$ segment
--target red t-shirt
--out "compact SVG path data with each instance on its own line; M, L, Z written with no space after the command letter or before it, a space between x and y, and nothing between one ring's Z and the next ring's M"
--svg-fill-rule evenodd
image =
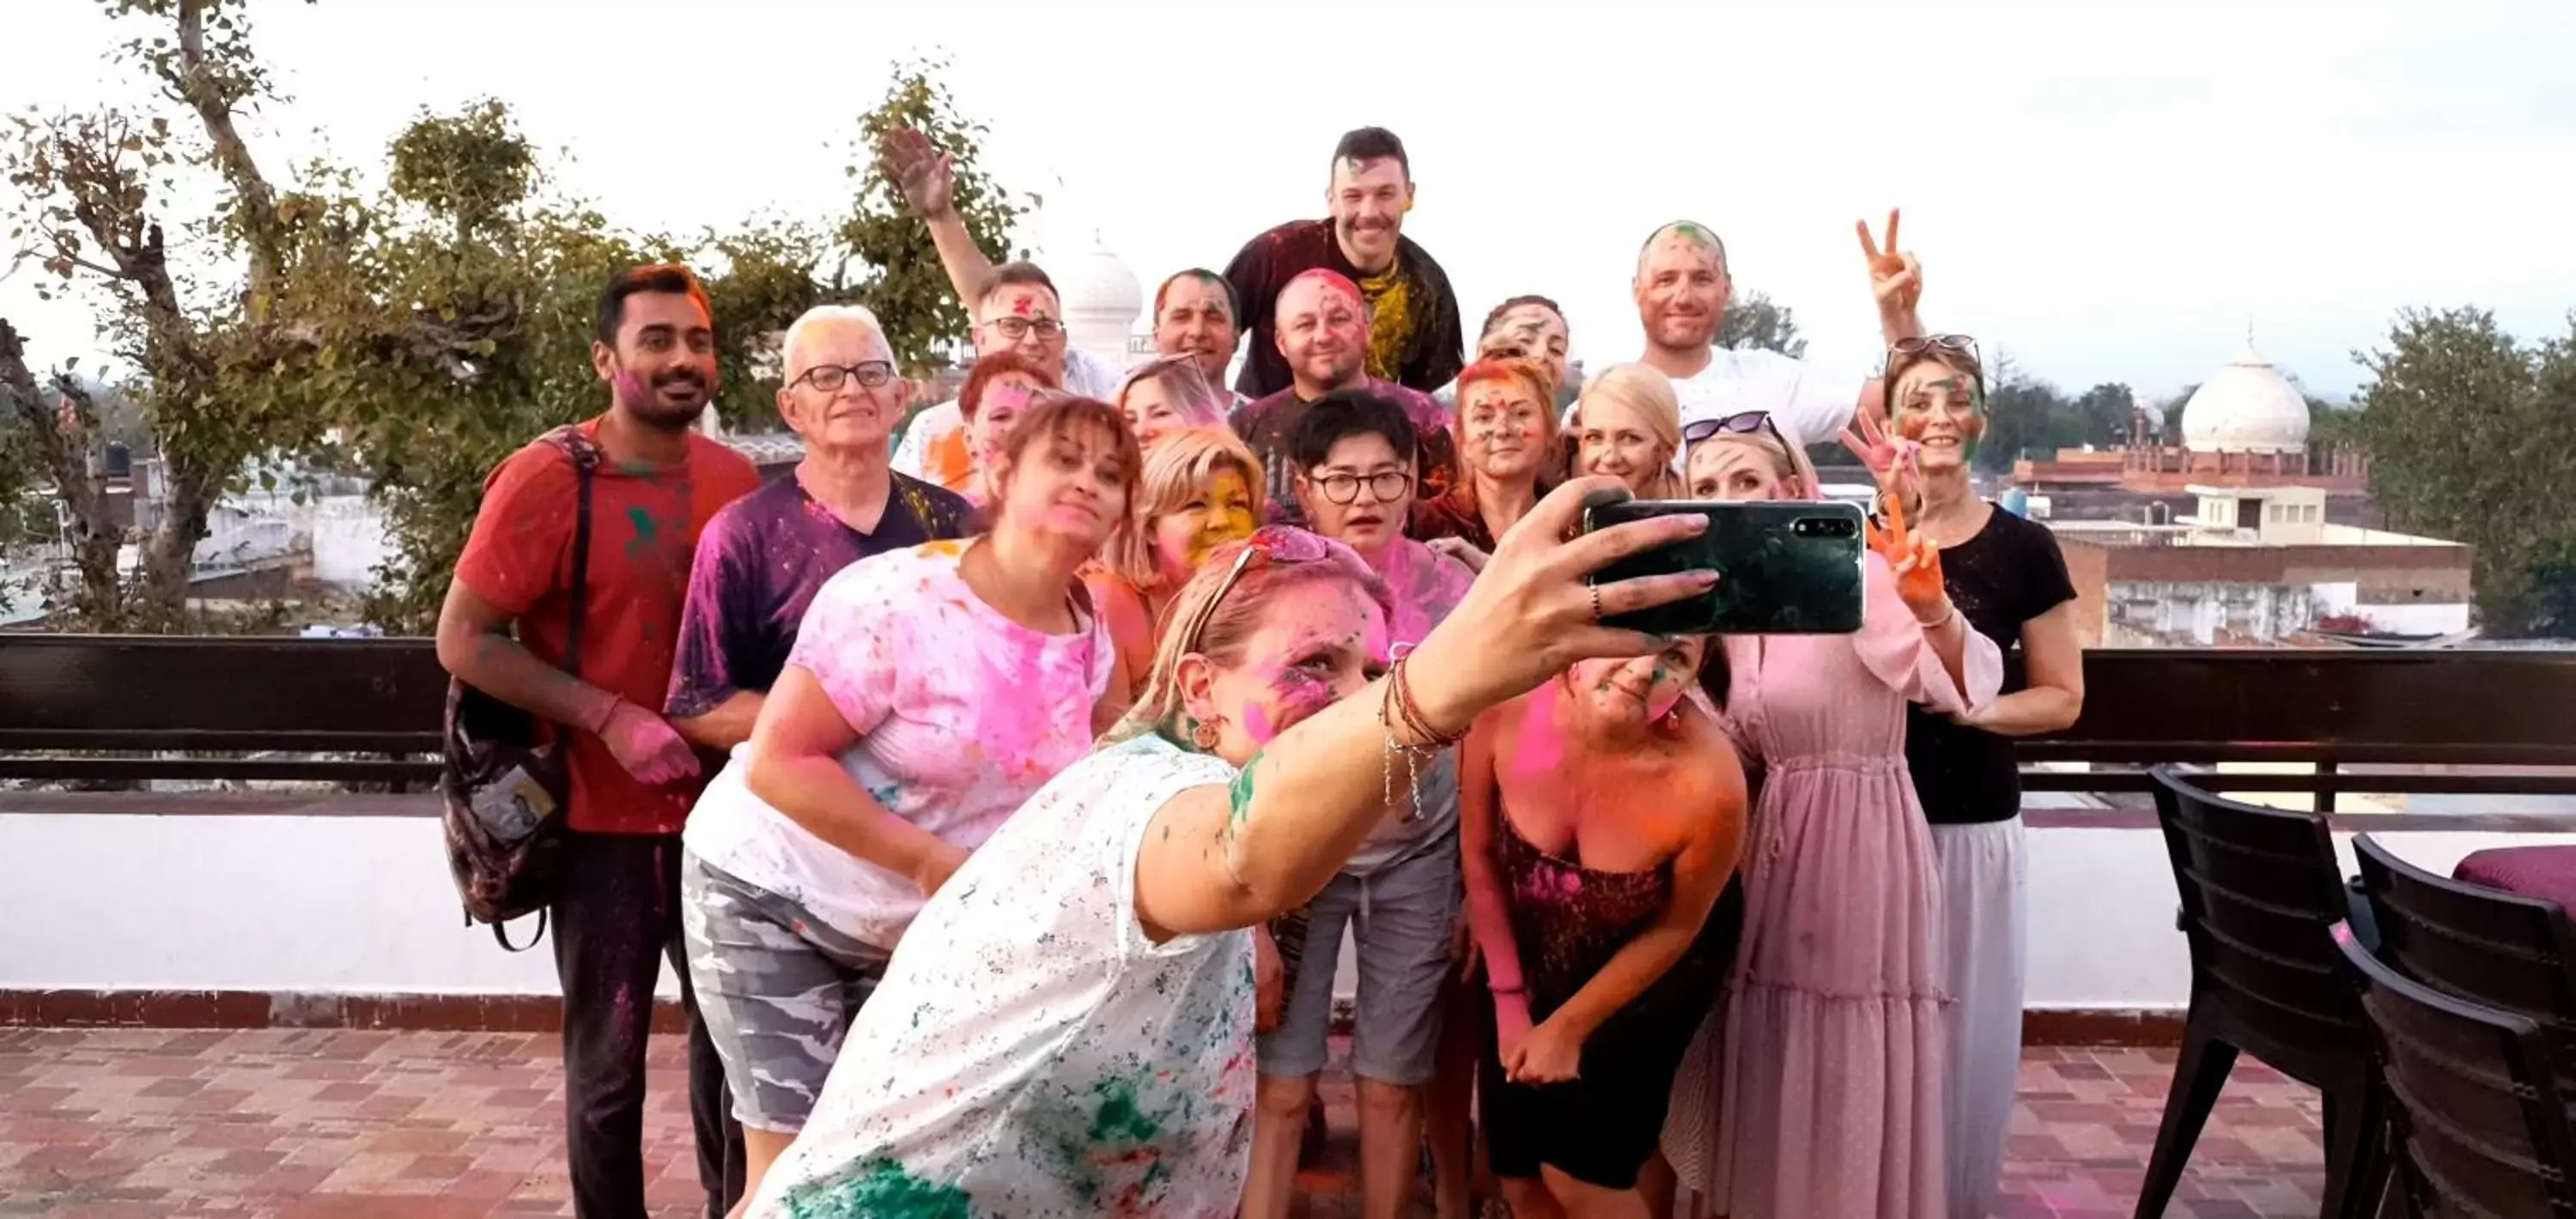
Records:
M585 615L578 677L646 709L659 709L669 680L692 558L703 525L724 505L758 487L759 477L747 458L692 432L685 462L676 468L625 467L604 459L594 479ZM487 479L483 501L454 576L473 592L517 618L521 640L538 659L561 666L568 640L571 554L578 511L578 478L570 457L541 439L505 459ZM590 731L574 731L570 756L570 828L590 833L677 834L716 760L702 754L699 778L651 787L633 778ZM579 425L595 441L600 419Z

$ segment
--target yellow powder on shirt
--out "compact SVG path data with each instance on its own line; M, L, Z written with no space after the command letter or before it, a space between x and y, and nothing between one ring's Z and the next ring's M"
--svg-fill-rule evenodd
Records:
M1366 364L1369 375L1388 381L1399 381L1403 351L1411 330L1409 299L1411 280L1404 274L1402 261L1398 258L1381 275L1361 278L1358 283L1372 307Z

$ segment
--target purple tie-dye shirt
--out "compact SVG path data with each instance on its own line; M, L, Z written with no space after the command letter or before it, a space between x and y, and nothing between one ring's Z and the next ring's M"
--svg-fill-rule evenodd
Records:
M791 474L731 503L712 518L700 538L680 624L680 637L666 700L666 714L683 719L706 714L738 692L765 693L778 678L792 650L799 624L820 586L850 563L876 554L915 547L927 541L966 536L972 508L953 492L897 473L875 532L862 534L811 497Z

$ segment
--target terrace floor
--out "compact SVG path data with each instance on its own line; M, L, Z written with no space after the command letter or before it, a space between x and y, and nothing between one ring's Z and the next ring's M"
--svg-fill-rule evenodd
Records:
M570 1214L562 1158L558 1049L553 1035L315 1030L0 1029L0 1217L246 1216L403 1218ZM2024 1054L2002 1219L2127 1217L2160 1114L2172 1053L2137 1049L2034 1048ZM2315 1215L2321 1176L2319 1105L2311 1091L2250 1063L2240 1067L2203 1138L2170 1216L2206 1219ZM656 1037L647 1136L656 1219L691 1217L702 1203L689 1146L679 1039ZM1351 1090L1328 1072L1326 1091L1335 1125L1329 1155L1303 1178L1313 1219L1358 1215Z

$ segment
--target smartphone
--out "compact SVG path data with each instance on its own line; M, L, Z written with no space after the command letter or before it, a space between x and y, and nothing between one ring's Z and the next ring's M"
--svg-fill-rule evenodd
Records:
M1619 500L1586 505L1583 522L1585 532L1652 517L1688 513L1706 517L1710 526L1698 536L1620 559L1590 576L1590 583L1606 584L1641 576L1703 570L1719 572L1719 582L1706 594L1638 612L1604 618L1607 625L1656 634L1838 634L1858 631L1863 615L1863 513L1857 504L1820 501L1758 501L1730 502Z

